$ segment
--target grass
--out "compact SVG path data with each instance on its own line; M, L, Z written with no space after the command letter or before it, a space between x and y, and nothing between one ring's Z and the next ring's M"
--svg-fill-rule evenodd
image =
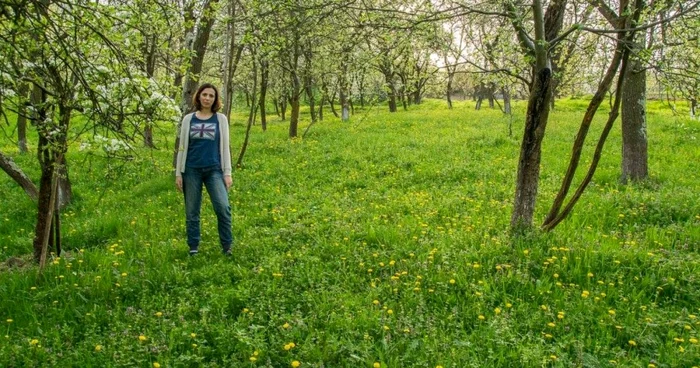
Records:
M231 197L235 246L233 259L220 256L214 215L209 202L204 201L201 255L194 259L187 258L182 197L175 191L169 162L174 126L162 126L157 151L141 151L128 162L103 159L78 150L79 139L72 146L69 161L76 199L62 214L65 253L40 274L34 266L11 267L9 261L30 254L36 207L6 175L0 175L0 262L0 366L123 367L288 367L296 360L304 367L479 367L640 367L690 367L700 365L700 265L699 123L671 115L660 103L649 102L650 181L627 187L619 184L620 146L619 124L610 138L595 178L570 217L553 232L513 238L507 233L525 104L516 104L513 137L507 136L509 118L493 110L474 111L471 102L459 102L449 111L442 101L431 101L391 115L380 106L358 112L348 124L331 118L312 127L307 138L288 140L286 122L273 121L265 134L255 126L243 169L235 171ZM552 116L543 148L542 176L536 219L542 219L560 183L583 110L580 100L561 101ZM9 144L2 148L36 179L38 171L33 155L18 155ZM233 117L232 138L235 154L243 139L243 112ZM601 111L590 134L599 133L606 112ZM582 163L589 163L594 143L588 142Z

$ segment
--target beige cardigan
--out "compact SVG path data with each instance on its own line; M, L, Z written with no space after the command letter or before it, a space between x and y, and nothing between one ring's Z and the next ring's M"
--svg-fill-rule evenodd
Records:
M220 113L216 113L219 124L220 134L220 149L221 165L222 171L225 176L231 176L232 169L231 162L229 128L228 120L224 114ZM185 116L182 121L179 133L180 139L176 163L176 168L175 173L176 177L180 177L185 170L189 141L189 134L192 118L195 113L190 113Z

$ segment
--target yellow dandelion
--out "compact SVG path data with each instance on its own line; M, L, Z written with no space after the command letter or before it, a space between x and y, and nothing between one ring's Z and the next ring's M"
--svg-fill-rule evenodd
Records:
M480 320L485 320L485 316L483 315L479 315L478 318Z
M495 308L494 311L494 313L498 315L499 314L501 313L501 309L499 308Z
M31 345L35 345L39 344L39 340L37 339L31 339L29 343Z
M611 309L611 310L608 311L608 315L609 313L612 317L613 316L616 314L616 311Z
M450 279L449 282L451 284L455 284L456 282L456 280L454 279Z
M256 362L257 361L257 357L253 356L252 356L248 359L252 362Z
M282 327L285 329L289 329L291 326L290 327L289 323L285 322L285 323Z
M158 362L154 362L153 365L154 368L160 368L161 366Z
M100 352L102 350L102 346L101 345L97 345L96 344L95 349L96 352Z
M378 362L376 362L373 364L373 368L380 368L381 366L382 365Z
M191 338L196 338L197 334L196 336L196 333L192 333L190 334Z
M510 303L506 303L506 308L511 308L512 306L512 304Z
M628 343L631 346L637 346L637 343L633 340L629 340Z
M689 342L693 344L698 344L698 339L696 338L691 338L690 337Z
M157 317L162 317L163 313L161 312L156 312L155 315Z
M142 341L142 342L147 340L147 337L143 335L141 335L137 338L141 341Z
M296 368L300 366L301 364L300 362L295 360L295 362L294 360L291 364L291 366L294 368Z
M6 322L8 323L12 323L13 321L13 319L7 319Z

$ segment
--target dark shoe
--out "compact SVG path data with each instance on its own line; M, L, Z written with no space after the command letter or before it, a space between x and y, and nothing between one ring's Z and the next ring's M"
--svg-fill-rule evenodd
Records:
M191 249L189 252L189 256L196 256L198 254L198 250L196 249Z
M232 251L231 249L227 249L223 251L223 254L228 257L231 257L232 255Z

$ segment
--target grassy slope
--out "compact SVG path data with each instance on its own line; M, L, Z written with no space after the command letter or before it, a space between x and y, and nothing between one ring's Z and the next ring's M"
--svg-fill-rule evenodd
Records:
M698 338L700 289L698 255L700 242L699 123L673 116L652 103L649 114L651 181L637 187L618 186L620 147L619 125L609 140L597 175L571 217L553 232L512 241L507 233L524 106L517 105L513 137L507 137L507 119L499 111L473 111L470 102L447 111L441 101L430 101L407 112L385 113L384 105L356 115L348 125L330 119L313 127L306 140L287 140L285 122L273 123L266 134L254 129L244 169L235 173L232 194L236 247L232 261L219 255L214 215L207 200L203 209L203 255L191 260L185 255L183 203L173 186L167 150L145 152L129 163L86 157L75 142L70 159L76 201L62 214L67 255L56 261L41 275L31 267L0 272L0 366L153 366L287 366L296 359L306 366L369 367L376 361L387 367L602 366L700 366ZM585 101L560 101L545 138L538 218L542 218L560 182ZM5 175L0 175L0 260L29 253L35 214L33 205ZM234 147L240 147L244 130L241 114L232 130ZM32 156L14 156L35 178L38 173ZM172 146L173 127L163 127L161 147ZM599 132L606 113L602 111L591 134ZM582 162L589 162L594 143L589 142Z

